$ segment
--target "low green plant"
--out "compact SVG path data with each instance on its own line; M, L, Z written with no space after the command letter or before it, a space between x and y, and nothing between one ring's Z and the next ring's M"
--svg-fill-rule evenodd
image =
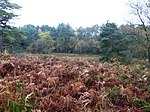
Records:
M109 97L113 97L119 94L120 94L120 88L119 87L116 87L112 88L112 89L108 91L108 95Z
M128 102L128 101L127 97L121 94L121 91L119 87L115 87L113 88L108 92L108 96L112 104L113 104L119 107L124 107Z
M8 56L9 54L7 49L5 49L3 53L5 56Z
M14 93L13 92L9 94L14 94L15 96L17 98L14 99L10 97L8 100L8 105L7 103L8 109L8 111L11 112L22 112L24 110L28 112L31 112L34 108L35 104L34 95L33 94L29 95L30 97L28 100L26 95L25 97L23 94L24 84L22 83L17 83L16 86L16 92Z
M132 101L133 104L139 106L143 106L146 110L146 111L150 112L150 103L144 100L138 99L139 98L134 98Z

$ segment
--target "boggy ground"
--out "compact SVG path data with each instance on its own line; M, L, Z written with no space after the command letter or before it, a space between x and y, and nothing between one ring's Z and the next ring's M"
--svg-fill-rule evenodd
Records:
M30 111L37 112L146 112L150 111L150 70L145 67L143 62L138 61L131 65L123 65L118 62L108 63L99 63L98 58L86 57L60 57L45 55L32 55L26 54L14 55L10 55L0 55L0 112L26 112Z

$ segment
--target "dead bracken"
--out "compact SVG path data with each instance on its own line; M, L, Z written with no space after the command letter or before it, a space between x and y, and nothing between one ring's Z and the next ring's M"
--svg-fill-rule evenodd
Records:
M50 56L45 58L45 56L29 55L12 55L6 57L0 56L0 111L8 111L25 112L29 111L38 112L97 112L112 111L114 112L119 111L123 112L132 111L132 112L137 111L143 112L150 111L150 76L150 72L148 68L142 69L140 67L140 63L136 63L134 66L130 65L125 65L109 63L98 63L97 58L93 59L84 57L85 58L71 57L54 57Z

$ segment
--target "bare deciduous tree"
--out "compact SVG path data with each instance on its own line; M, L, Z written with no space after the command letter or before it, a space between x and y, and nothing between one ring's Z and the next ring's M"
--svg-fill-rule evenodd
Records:
M131 24L138 25L138 27L140 27L142 33L139 33L139 35L143 37L141 38L145 40L145 46L144 46L147 50L148 62L150 67L150 0L142 1L143 0L138 0L134 2L129 2L129 5L131 9L131 13L136 17L138 17L135 19L138 19L134 22L130 22L133 23ZM141 44L143 44L142 42Z

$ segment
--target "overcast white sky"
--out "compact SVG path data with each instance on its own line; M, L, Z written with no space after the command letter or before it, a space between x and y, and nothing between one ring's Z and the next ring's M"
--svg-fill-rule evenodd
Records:
M97 24L102 25L100 24L106 23L107 19L111 22L115 22L120 25L121 24L125 24L126 22L128 12L128 8L126 2L127 4L128 0L11 0L11 2L19 4L23 8L17 13L20 14L19 20L18 18L15 22L16 27L17 26L22 26L26 24L41 25L57 26L60 23L68 23L73 27L77 27L81 26L85 27L90 26Z

